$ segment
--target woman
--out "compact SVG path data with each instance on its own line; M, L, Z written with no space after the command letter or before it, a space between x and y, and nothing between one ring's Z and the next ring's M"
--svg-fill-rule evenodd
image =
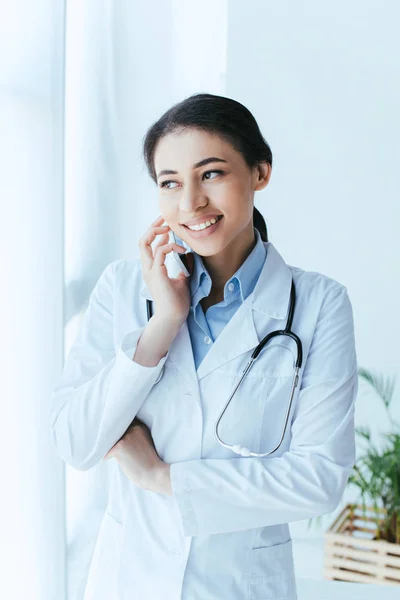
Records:
M144 141L144 155L150 175L158 186L160 215L139 240L140 260L115 260L105 268L91 295L82 329L68 356L61 379L52 396L52 440L60 457L75 468L87 470L103 459L114 458L108 504L99 533L86 588L85 600L188 600L297 599L289 523L330 512L338 505L355 459L354 406L358 385L352 308L345 286L322 274L287 265L268 238L265 222L254 206L254 193L269 184L273 157L251 113L243 105L231 99L210 94L195 94L169 109L149 130ZM295 337L281 335L268 341L229 404L220 421L217 440L214 427L256 346L270 332L284 329L290 314L292 279L295 287L295 306L291 329L302 343L302 358L296 387L292 388L299 351ZM173 251L184 253L185 246L167 240L171 230L188 245L190 275L172 276ZM153 316L147 322L146 299L152 300ZM240 446L252 452L240 454Z

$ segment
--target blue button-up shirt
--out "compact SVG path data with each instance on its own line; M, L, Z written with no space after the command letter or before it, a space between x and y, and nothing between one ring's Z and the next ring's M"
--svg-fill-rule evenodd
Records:
M187 323L193 351L196 370L213 343L242 303L253 291L265 261L267 252L258 230L254 228L257 241L252 251L236 272L226 283L224 287L224 299L218 303L209 307L204 314L200 301L209 295L212 287L212 280L200 256L194 253L194 269L190 279L191 307L187 319Z

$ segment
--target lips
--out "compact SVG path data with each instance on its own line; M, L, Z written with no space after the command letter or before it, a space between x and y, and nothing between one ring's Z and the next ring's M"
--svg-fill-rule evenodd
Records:
M215 230L219 228L222 221L222 214L215 223L203 229L197 230L193 230L186 226L185 227L189 236L195 238L200 238L212 236Z
M215 216L208 217L204 217L204 219L202 220L200 220L196 223L190 223L190 227L188 224L183 224L183 226L191 230L192 231L196 231L192 229L189 228L191 227L195 227L193 226L204 224L202 223L207 223L207 221L211 221L211 219L218 219L215 221L217 222L211 225L211 226L215 224L222 219L222 215L213 215ZM200 231L202 230L197 230Z

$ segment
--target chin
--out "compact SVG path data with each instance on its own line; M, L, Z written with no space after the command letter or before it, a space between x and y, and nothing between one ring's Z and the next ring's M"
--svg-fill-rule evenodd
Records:
M194 248L193 245L191 247L194 252L201 256L205 257L209 257L214 256L218 254L223 251L227 244L212 244L201 243L197 244L198 249Z

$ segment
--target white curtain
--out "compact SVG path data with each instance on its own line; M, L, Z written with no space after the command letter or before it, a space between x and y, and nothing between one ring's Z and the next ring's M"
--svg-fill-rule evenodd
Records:
M196 91L224 92L226 2L205 2L200 16L193 5L180 1L150 3L146 5L110 0L91 0L86 2L72 1L67 4L66 41L66 151L65 155L66 223L66 353L80 325L90 291L105 264L115 258L134 258L138 255L137 240L157 213L156 188L146 174L141 153L141 143L147 129L171 104ZM107 501L107 470L111 465L107 461L88 472L80 472L67 467L67 529L69 588L68 600L80 600L101 517ZM212 9L213 23L208 19Z
M49 401L51 389L62 367L63 327L63 171L64 3L56 0L38 0L34 3L16 1L0 3L0 243L1 287L0 300L1 362L0 474L1 480L0 509L0 598L47 600L62 599L65 585L65 530L64 513L65 495L63 469L51 446L49 434Z
M81 600L97 530L107 499L107 462L83 473L65 466L52 449L49 432L50 395L61 374L64 360L81 324L91 290L104 266L113 259L138 257L137 239L157 214L156 188L146 174L141 153L142 138L150 125L174 103L197 91L224 93L226 33L226 0L203 2L201 11L193 4L175 0L144 3L109 0L36 0L35 4L26 0L0 1L0 235L2 290L0 297L3 399L0 424L2 493L0 498L0 597L16 600Z

